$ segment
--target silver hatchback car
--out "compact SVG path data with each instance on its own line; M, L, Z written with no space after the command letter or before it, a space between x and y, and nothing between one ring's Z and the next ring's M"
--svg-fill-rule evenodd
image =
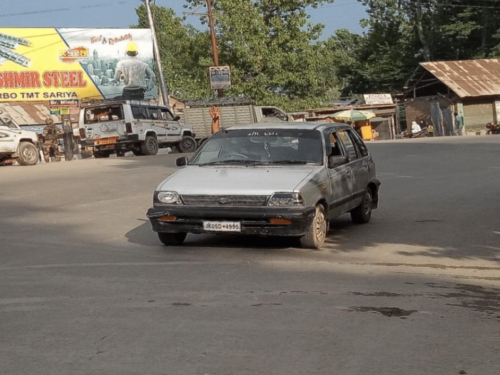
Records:
M181 157L176 162L181 169L166 178L154 191L154 206L148 210L147 215L162 244L169 246L181 245L188 233L202 233L221 234L225 233L272 236L299 236L302 247L318 249L323 245L328 232L330 220L349 211L353 222L366 223L371 219L372 209L377 208L380 182L376 177L375 164L365 144L356 132L348 125L336 123L308 123L286 122L241 125L225 128L211 136L191 158Z

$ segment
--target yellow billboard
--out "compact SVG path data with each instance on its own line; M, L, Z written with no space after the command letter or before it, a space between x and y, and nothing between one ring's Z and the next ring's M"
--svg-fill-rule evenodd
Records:
M93 98L98 99L124 98L129 99L158 98L158 91L155 80L152 35L150 29L118 29L46 28L0 28L0 102L17 101L35 101L69 99L77 100Z

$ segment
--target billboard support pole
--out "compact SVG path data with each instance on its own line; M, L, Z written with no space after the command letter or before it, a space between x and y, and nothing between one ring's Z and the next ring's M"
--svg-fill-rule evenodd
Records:
M147 10L149 26L152 31L153 43L153 48L155 59L157 63L157 66L159 73L160 86L162 101L165 106L170 109L170 105L168 97L168 90L165 83L161 61L155 29L153 19L150 8L149 4L150 0L143 0Z

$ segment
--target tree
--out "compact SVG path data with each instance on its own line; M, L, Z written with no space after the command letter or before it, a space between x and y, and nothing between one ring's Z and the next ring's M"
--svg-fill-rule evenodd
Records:
M211 92L208 82L207 68L211 65L210 45L208 35L195 29L191 26L184 26L182 18L176 17L172 9L152 5L152 10L166 84L171 94L179 99L194 98L206 98L210 96ZM145 28L149 27L146 8L142 5L135 9L139 18L138 24L132 27Z
M288 110L302 109L306 106L317 106L330 89L321 77L320 71L324 66L322 60L324 45L318 41L324 26L309 24L306 7L314 7L334 0L263 0L259 1L245 0L218 0L213 2L216 26L221 65L230 65L232 73L232 88L225 93L230 96L246 96L252 98L256 104L278 105ZM201 4L201 0L187 0L192 8Z

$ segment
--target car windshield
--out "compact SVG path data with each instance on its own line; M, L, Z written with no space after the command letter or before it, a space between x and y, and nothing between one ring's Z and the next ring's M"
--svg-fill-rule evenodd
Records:
M13 122L12 120L6 117L0 117L0 126L6 127L14 129L18 128L17 127Z
M189 164L200 165L227 164L244 164L249 165L256 164L314 164L321 165L323 161L323 149L320 131L304 129L264 129L224 130L213 135L192 158Z

